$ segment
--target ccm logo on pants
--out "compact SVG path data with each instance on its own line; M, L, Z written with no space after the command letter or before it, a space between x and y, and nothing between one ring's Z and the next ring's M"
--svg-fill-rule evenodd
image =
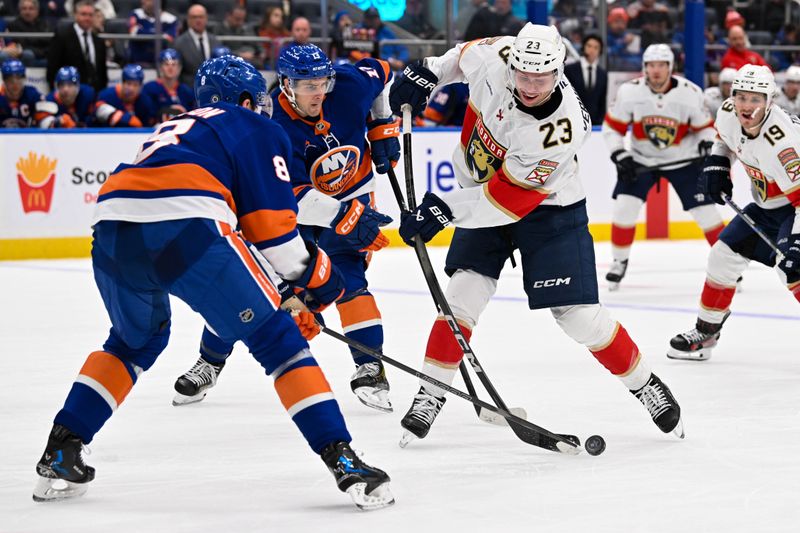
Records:
M569 285L571 281L571 276L566 278L557 278L545 280L538 280L533 283L533 288L535 289L552 287L560 285Z

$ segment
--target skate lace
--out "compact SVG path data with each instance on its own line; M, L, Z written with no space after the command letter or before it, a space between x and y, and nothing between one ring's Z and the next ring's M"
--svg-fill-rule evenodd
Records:
M635 394L648 411L653 419L654 419L670 408L670 404L663 389L657 384L648 384Z
M216 377L216 371L212 365L199 359L195 364L183 377L198 386L210 383L213 383Z
M379 375L381 371L381 368L380 364L376 362L362 364L358 367L352 379L356 379L364 376L375 377Z
M700 331L696 328L695 328L681 335L690 343L696 343L701 342L707 339L710 336Z
M412 416L424 422L430 426L444 403L444 401L426 393L419 393L415 395L414 404L412 412Z

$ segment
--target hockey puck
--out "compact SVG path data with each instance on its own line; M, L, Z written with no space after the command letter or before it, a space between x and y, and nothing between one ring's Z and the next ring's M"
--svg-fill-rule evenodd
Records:
M602 454L606 448L606 444L604 440L601 436L597 435L593 435L588 438L585 442L585 449L589 455L596 456Z

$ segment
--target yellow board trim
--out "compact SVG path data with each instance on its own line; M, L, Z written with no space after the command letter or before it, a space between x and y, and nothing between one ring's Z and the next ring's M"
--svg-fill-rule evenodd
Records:
M0 260L52 259L65 258L78 258L89 257L91 252L91 237L69 237L61 238L5 239L0 239ZM694 221L677 221L669 223L669 240L704 239L704 234ZM589 224L589 229L595 242L605 242L610 241L611 231L611 223ZM437 235L428 245L432 246L448 246L452 240L453 228L448 227ZM390 246L404 246L396 227L381 230L390 239ZM646 225L642 223L636 226L636 239L646 239Z

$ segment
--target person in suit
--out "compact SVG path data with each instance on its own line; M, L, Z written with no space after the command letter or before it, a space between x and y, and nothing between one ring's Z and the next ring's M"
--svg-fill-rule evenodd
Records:
M576 91L590 115L593 125L602 125L606 112L606 106L608 78L606 70L601 67L598 60L602 52L603 46L602 40L599 36L591 34L584 37L582 44L582 53L579 61L568 65L564 68L564 73Z
M79 0L75 5L74 17L75 22L71 25L60 28L56 32L50 43L47 55L47 67L46 76L49 86L53 89L56 73L62 66L75 66L78 70L81 79L88 85L98 91L108 86L108 77L106 63L106 47L102 40L92 31L95 8L93 0Z
M183 68L181 74L181 82L191 87L194 82L195 72L204 61L212 57L212 52L214 48L221 46L219 39L207 31L208 15L205 7L199 4L194 4L187 10L187 20L188 30L179 36L175 42L175 48L183 59Z

